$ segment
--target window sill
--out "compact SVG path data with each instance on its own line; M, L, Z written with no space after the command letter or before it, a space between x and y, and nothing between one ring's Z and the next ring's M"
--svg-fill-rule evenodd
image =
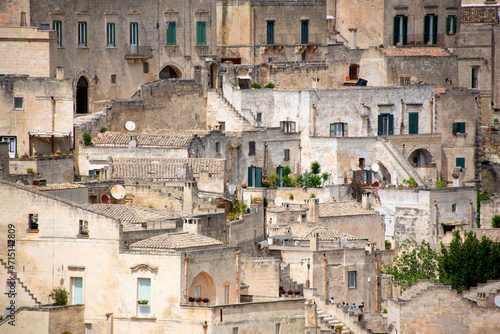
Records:
M38 234L39 233L39 229L27 229L26 231L27 233L31 233Z
M57 46L57 49L65 49L65 47L63 46Z
M129 318L132 320L143 320L156 321L157 319L157 318L153 316L154 317L147 317L137 316L133 316Z
M88 239L89 237L89 235L87 234L79 234L78 233L77 238L82 239Z
M356 289L358 288L356 287L348 287L349 290Z
M455 136L458 137L465 137L463 138L467 137L467 133L456 133Z
M108 46L110 45L106 46L106 49L116 49L116 46Z
M163 45L167 48L174 48L179 47L179 45Z
M84 50L89 49L89 47L83 46L78 46L77 49L81 49Z

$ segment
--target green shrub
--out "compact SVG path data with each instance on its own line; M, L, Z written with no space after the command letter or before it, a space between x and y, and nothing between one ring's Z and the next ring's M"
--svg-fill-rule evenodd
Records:
M273 83L269 83L263 88L272 88L270 89L275 88L275 85Z
M316 196L313 192L310 196L310 198L316 198Z
M289 197L290 200L294 200L294 195L292 194L290 194Z
M391 248L391 243L387 240L385 240L385 248L386 250L390 250Z
M447 187L446 186L446 182L440 180L436 180L435 183L436 187L441 188Z
M315 175L319 174L321 172L321 168L320 164L316 161L315 161L311 163L311 173Z
M55 302L54 305L67 305L68 301L68 292L63 288L54 288L50 294L49 297L56 301Z
M283 186L286 187L291 187L293 184L293 179L287 176L283 176L281 180Z
M404 178L403 183L408 185L409 186L413 186L414 188L418 188L418 184L413 177L408 178L410 179L405 179Z
M291 174L291 170L290 166L284 166L282 170L282 173L287 176L290 174Z
M92 136L87 132L86 131L83 135L84 145L87 146L91 146L92 144Z
M253 82L251 86L252 88L257 89L261 89L261 85L259 83L255 82Z
M492 222L491 224L492 228L500 228L500 215L494 215L492 218Z

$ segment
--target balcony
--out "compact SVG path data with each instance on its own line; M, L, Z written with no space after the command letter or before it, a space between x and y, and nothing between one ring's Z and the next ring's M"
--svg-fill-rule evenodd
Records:
M152 47L148 46L143 46L131 45L128 53L125 54L125 58L127 61L134 62L138 61L143 62L153 57L153 55L152 51L153 51Z

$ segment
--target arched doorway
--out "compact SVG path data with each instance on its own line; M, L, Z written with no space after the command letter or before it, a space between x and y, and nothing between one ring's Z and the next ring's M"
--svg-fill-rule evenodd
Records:
M352 80L358 80L359 78L359 67L361 67L357 64L351 64L349 67L349 79Z
M191 297L209 298L209 303L211 303L216 299L216 290L213 278L205 272L200 272L193 280L190 286L188 295Z
M176 68L173 66L167 65L169 66L165 66L160 72L159 77L161 79L172 79L181 78L182 76L181 71Z
M88 113L88 92L89 84L87 80L84 76L82 76L78 79L76 87L76 113L79 114L83 114Z
M216 63L212 63L210 66L209 77L208 83L210 88L217 88L218 86L218 67Z
M432 161L432 156L428 150L424 149L418 149L414 151L413 151L408 158L408 161L415 167L420 167L429 166Z
M377 163L379 167L378 175L380 178L381 183L390 184L392 183L392 178L390 173L386 167L380 162L378 161Z

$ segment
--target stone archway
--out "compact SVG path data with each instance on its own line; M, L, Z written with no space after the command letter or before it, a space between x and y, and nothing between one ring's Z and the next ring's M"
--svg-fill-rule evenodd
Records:
M383 163L382 164L379 160L377 163L379 167L378 176L379 174L380 179L383 183L390 184L392 183L392 177L390 173Z
M167 65L160 71L159 76L160 79L177 79L182 78L182 72L176 67L172 65Z
M81 76L78 80L76 86L76 114L85 114L89 112L89 82L85 76Z
M199 297L204 298L208 298L210 303L216 299L216 289L213 278L209 274L205 272L200 272L192 281L188 291L190 297L197 297L196 295L199 291Z
M429 166L432 161L432 156L430 152L425 149L417 149L411 153L408 157L408 159L409 163L413 165L415 167L422 167Z

